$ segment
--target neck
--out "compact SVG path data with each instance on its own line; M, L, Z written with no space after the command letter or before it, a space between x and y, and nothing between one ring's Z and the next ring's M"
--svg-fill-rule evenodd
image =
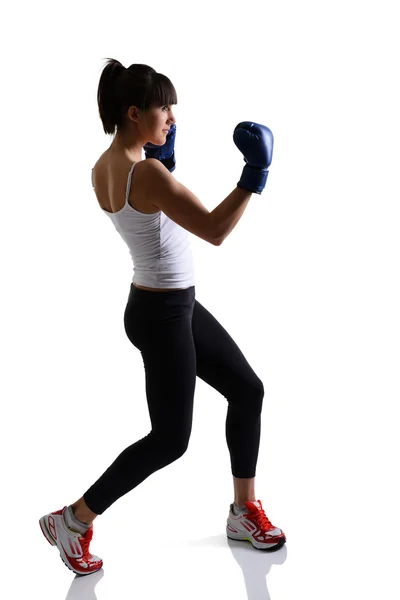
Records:
M131 161L137 162L142 160L142 152L143 148L141 142L138 140L127 140L123 138L117 134L114 139L109 148L110 151L115 151L123 154L128 157Z

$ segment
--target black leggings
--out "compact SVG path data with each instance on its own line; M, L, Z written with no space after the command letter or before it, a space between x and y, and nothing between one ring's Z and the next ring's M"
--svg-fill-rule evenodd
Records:
M221 393L228 401L226 424L226 439L230 455L232 475L241 478L254 478L259 449L261 425L261 415L264 393L263 383L253 370L237 345L221 325L195 298L195 286L182 290L155 292L138 289L132 283L124 316L125 331L132 344L140 350L144 364L147 399L152 428L149 434L126 448L95 483L86 491L83 497L90 510L100 515L119 498L137 486L151 474L173 462L186 452L191 432L196 375Z

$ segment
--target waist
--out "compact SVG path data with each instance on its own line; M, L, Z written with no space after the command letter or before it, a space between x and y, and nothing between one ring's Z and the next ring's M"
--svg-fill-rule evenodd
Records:
M139 289L141 289L146 291L159 292L164 292L175 291L187 289L189 288L153 288L141 286L134 283L132 283L132 285Z

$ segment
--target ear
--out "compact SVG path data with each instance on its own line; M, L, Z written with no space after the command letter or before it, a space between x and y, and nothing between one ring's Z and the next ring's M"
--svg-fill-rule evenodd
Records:
M135 106L130 106L128 110L128 119L129 117L132 121L137 122L139 121L139 117L140 113L139 109Z

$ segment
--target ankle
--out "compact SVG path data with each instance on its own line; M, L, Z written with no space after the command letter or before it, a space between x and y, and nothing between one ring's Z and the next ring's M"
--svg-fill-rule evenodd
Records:
M93 522L97 515L90 510L87 506L82 498L71 505L75 518L82 523L87 524L85 525L91 526Z
M93 520L92 520L83 514L82 514L78 511L74 511L74 515L78 521L79 521L84 524L89 526L89 527L93 524Z
M255 497L253 497L249 496L251 497L239 498L234 500L234 502L238 508L239 507L244 506L245 502L254 502L256 501Z

